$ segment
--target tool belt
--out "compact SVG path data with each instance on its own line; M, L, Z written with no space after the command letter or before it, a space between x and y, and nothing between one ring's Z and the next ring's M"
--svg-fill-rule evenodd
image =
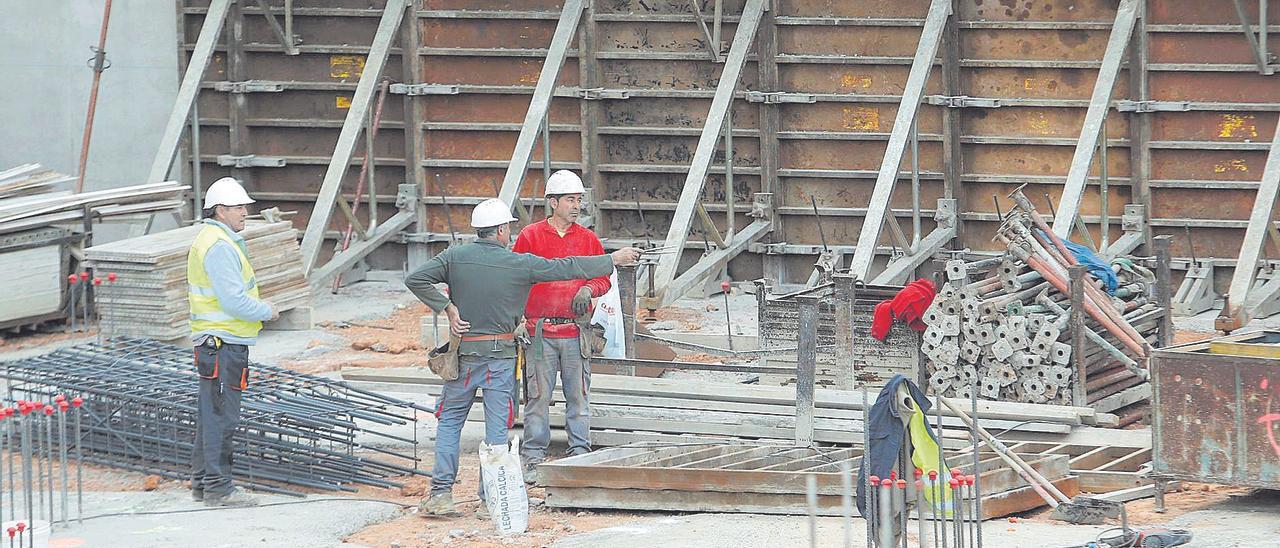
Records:
M459 363L458 352L462 338L456 335L451 334L448 342L430 351L428 358L428 366L430 370L446 381L456 380L459 376Z
M461 337L461 342L474 342L495 341L514 340L514 333L502 333L504 334L484 335L465 335Z
M572 318L545 317L538 320L544 321L549 324L556 325L564 325L576 323L576 319Z

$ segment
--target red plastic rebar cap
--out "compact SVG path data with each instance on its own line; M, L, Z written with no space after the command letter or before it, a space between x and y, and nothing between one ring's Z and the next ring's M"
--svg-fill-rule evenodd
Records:
M726 281L720 284L722 291L728 291L730 287L730 283Z
M13 538L16 534L16 528L14 527L9 527L7 530L9 537Z
M914 471L914 477L918 479L922 477L923 473L923 470L919 468L915 468Z
M878 484L880 483L880 479L877 475L874 475L870 476L870 481L873 485Z
M54 412L55 408L51 405L46 405L44 408L44 413L47 415L52 415Z
M891 471L890 474L889 478L892 482L897 480L897 475L896 471Z
M928 473L930 480L936 480L938 475L938 473L936 470L932 470Z
M68 276L68 280L69 284L76 284L78 281L78 276L74 274L72 274Z
M974 476L966 476L965 481L966 486L972 486L975 484L975 480Z
M75 397L75 398L71 400L71 402L72 406L76 407L80 407L82 405L83 401L81 397Z
M102 279L98 277L94 277L92 282L94 286L98 286L102 284Z
M86 271L81 273L80 272L79 277L81 281L88 281L89 277L90 277L89 273Z
M66 400L66 399L65 395L59 394L57 395L56 395L53 401L57 402L61 402Z
M60 411L66 411L70 408L70 404L68 402L64 401L58 403L58 407Z
M899 479L901 480L897 480L897 487L900 489L905 489L907 485L907 484L906 480Z
M25 402L20 402L19 411L22 415L26 415L30 413L31 409L29 406L25 405Z
M113 282L117 281L117 274L113 272L109 273L107 277L108 281Z
M880 484L883 487L890 487L892 484L891 480L887 479L883 479Z
M951 488L954 489L959 486L959 481L953 478L948 482Z
M954 468L950 470L952 476L963 476L962 471L958 468Z
M26 524L23 522L18 522L16 525L17 531L20 532L24 531L26 528Z

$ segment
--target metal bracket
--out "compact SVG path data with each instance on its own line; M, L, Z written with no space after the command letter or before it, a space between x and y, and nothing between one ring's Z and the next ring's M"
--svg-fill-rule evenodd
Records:
M598 88L585 88L577 90L577 96L582 99L587 100L624 100L630 98L630 92L627 90Z
M761 244L765 255L783 255L787 254L787 242L777 242L775 243L769 243Z
M936 106L943 106L949 108L1001 108L1003 105L1000 99L990 98L978 98L966 96L929 95L924 97L924 103Z
M233 82L225 81L213 83L215 91L234 93L245 93L266 92L270 93L281 92L285 90L285 83L275 82L268 82L249 80L250 81Z
M405 211L414 211L417 209L420 195L417 184L411 183L403 183L398 186L398 190L395 203L396 207Z
M1122 230L1125 232L1143 232L1145 229L1145 206L1141 204L1127 204L1124 209L1124 213L1122 217Z
M772 219L774 209L773 204L773 193L755 193L753 196L753 201L751 209L747 215L750 217L761 219Z
M1215 307L1217 295L1213 287L1215 264L1212 260L1200 260L1191 263L1181 283L1172 299L1172 310L1175 315L1184 316L1193 316L1202 312L1210 310Z
M410 84L399 83L395 84L391 84L388 89L389 93L411 96L436 95L456 95L460 93L460 88L456 85L430 84Z
M780 92L770 92L748 91L744 93L746 101L752 103L775 104L789 103L806 104L816 103L816 96L812 94Z
M219 155L216 159L218 166L238 168L265 167L284 167L287 161L281 157L272 157L252 155L235 156L233 155Z
M1162 112L1182 112L1191 110L1191 106L1190 102L1180 101L1154 101L1150 100L1144 101L1118 100L1113 103L1115 109L1119 112L1132 112L1139 113Z
M939 227L946 228L951 228L956 226L957 213L956 210L958 206L956 199L938 199L934 217Z

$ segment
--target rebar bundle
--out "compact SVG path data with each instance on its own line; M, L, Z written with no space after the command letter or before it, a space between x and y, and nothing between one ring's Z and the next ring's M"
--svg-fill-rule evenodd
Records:
M946 262L946 281L922 320L927 324L922 349L927 357L931 388L946 396L968 398L976 385L980 399L1087 406L1146 381L1147 373L1139 364L1159 326L1162 312L1154 301L1155 275L1130 257L1112 263L1118 282L1113 294L1107 293L1093 276L1084 276L1079 299L1084 325L1073 329L1070 268L1078 262L1064 242L1052 232L1019 190L1012 195L1018 206L1006 216L996 237L1008 246L1002 257L972 262L954 260ZM1083 365L1085 385L1077 388L1077 370ZM1085 337L1086 346L1073 345L1075 336ZM1084 354L1073 361L1074 348L1085 348Z
M235 434L233 469L236 482L256 490L302 496L294 487L355 492L355 486L400 487L391 477L426 473L418 469L416 426L411 437L398 436L385 430L417 422L416 413L429 408L348 386L342 382L259 364L250 364L250 384L243 394L240 425ZM191 349L167 345L150 339L118 338L99 344L79 345L32 358L4 363L0 375L9 382L8 401L46 401L63 394L83 398L83 429L69 444L83 446L85 461L178 479L189 479L197 413L198 382Z

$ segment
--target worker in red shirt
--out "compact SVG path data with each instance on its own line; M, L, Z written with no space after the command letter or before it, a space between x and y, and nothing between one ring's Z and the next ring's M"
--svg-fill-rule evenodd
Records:
M550 439L549 410L558 372L566 403L566 426L569 442L568 456L580 455L591 451L588 395L590 386L590 348L581 344L580 330L591 336L587 327L592 311L592 298L600 297L610 289L610 277L546 282L534 285L530 292L525 311L528 331L533 334L533 346L526 351L527 400L524 419L524 440L521 449L527 483L536 483L536 465L544 460ZM585 189L579 176L566 169L551 174L546 183L545 195L551 215L545 220L526 226L520 233L512 249L515 253L528 253L549 259L605 254L602 243L593 231L577 224L582 208Z

